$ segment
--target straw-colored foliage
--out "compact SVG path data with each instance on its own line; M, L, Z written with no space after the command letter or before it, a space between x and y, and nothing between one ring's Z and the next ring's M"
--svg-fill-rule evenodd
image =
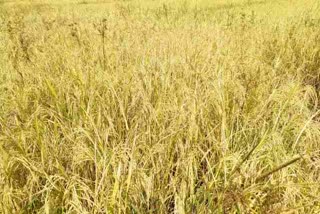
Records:
M15 1L1 0L0 8L0 213L8 214L19 213L257 213L320 213L320 4L318 0L217 0L154 1L150 0Z

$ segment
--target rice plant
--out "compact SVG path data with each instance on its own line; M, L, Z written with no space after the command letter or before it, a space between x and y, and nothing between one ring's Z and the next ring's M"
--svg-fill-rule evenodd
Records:
M113 0L13 1L5 0L0 3L0 213L176 213L320 213L320 27L320 3L316 0L249 1L245 0L208 1L204 0L166 0L158 1L142 0L120 1Z

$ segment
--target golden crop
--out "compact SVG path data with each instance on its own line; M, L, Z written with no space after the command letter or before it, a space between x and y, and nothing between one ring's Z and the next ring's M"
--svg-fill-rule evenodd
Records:
M19 213L97 213L320 213L320 4L318 0L177 0L154 1L150 0L67 0L17 1L1 0L0 8L0 213L8 214Z

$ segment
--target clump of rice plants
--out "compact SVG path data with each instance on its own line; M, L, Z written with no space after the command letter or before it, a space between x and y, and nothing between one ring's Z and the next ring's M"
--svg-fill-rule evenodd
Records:
M83 1L5 1L0 2L0 213L249 213L320 213L320 145L320 4L317 0L251 1L244 0L210 1L203 0L165 1L101 1L97 0Z

